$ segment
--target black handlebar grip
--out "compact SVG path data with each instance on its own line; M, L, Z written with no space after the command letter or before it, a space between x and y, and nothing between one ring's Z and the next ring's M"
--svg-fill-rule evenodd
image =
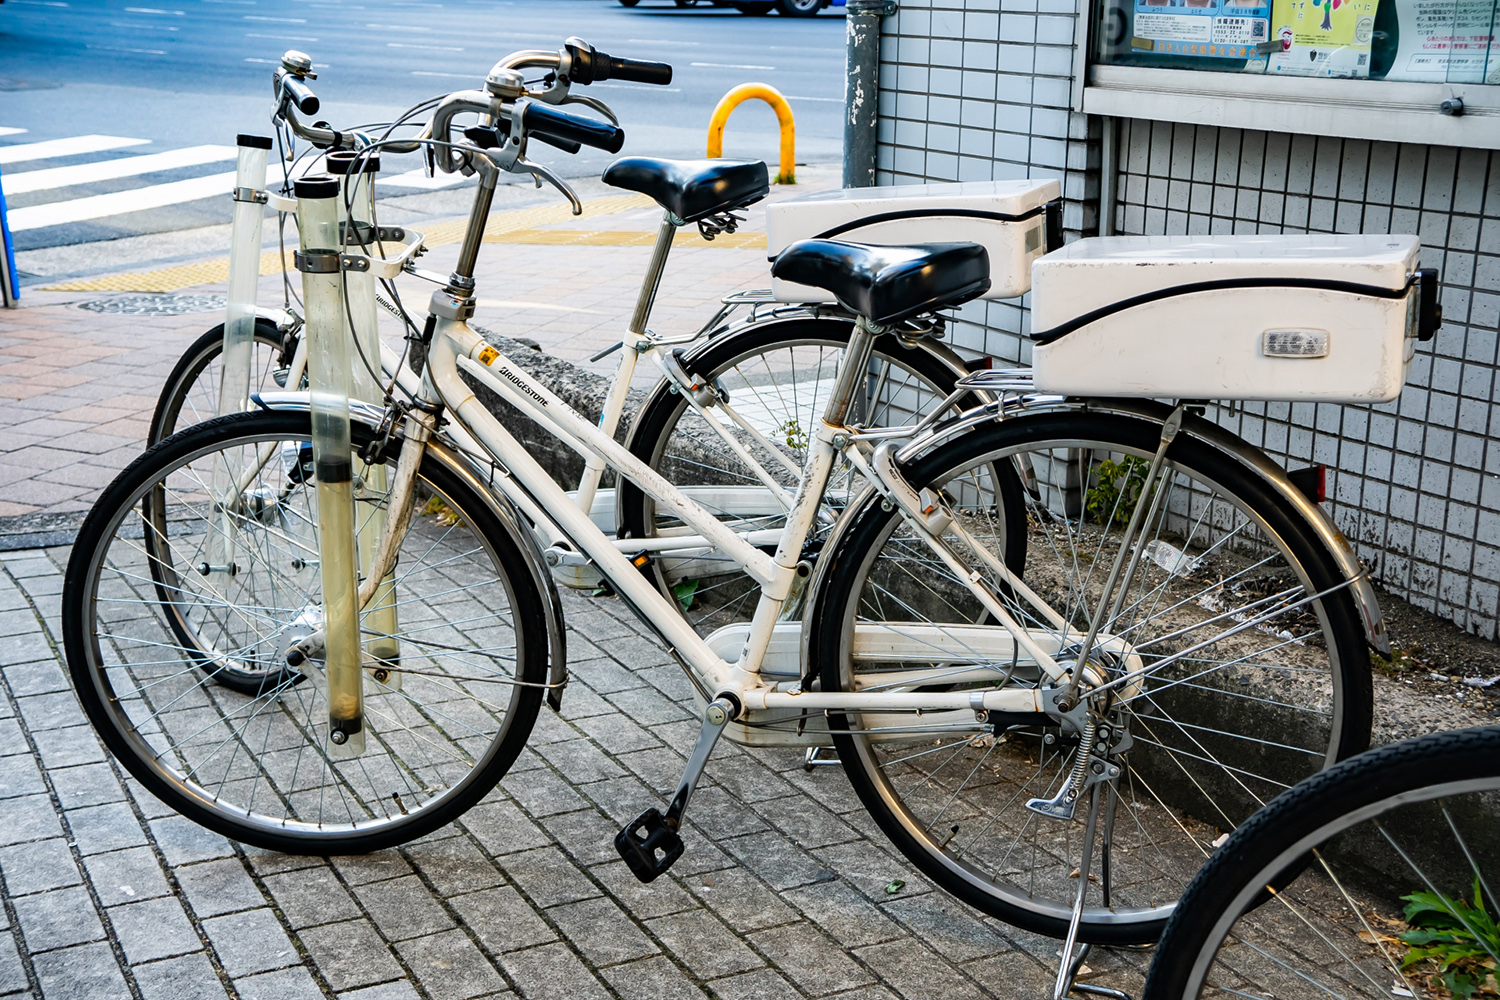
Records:
M318 98L306 84L292 76L288 75L282 78L281 84L284 94L290 97L296 107L301 113L309 115L314 114L319 110L320 102Z
M570 154L577 154L582 148L580 143L538 131L530 134L535 138Z
M623 130L607 123L584 117L570 114L536 103L528 103L523 114L523 124L527 132L578 143L600 149L616 154L623 146L625 135Z
M612 57L608 57L609 74L598 78L603 79L609 78L640 83L665 86L671 83L673 76L672 66L665 63Z

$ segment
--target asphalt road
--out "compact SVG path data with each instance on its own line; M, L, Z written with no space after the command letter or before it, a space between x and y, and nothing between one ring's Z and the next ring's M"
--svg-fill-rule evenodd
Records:
M0 7L0 163L18 251L175 230L228 221L229 202L214 179L234 170L230 148L237 132L269 133L270 74L284 49L309 52L318 68L319 116L339 126L388 120L421 99L479 85L492 62L518 48L555 48L573 34L612 54L671 62L676 76L668 88L609 82L588 91L613 106L628 134L624 154L702 157L711 109L728 88L747 81L767 82L787 95L796 114L799 162L836 162L840 155L843 64L843 9L833 8L812 19L744 16L730 9L683 9L650 0L630 10L608 0L133 0L9 0ZM767 106L752 102L736 112L726 135L726 155L774 159L776 120ZM574 156L540 145L532 154L570 177L596 176L612 157L592 150ZM386 160L388 178L418 167L414 158ZM392 179L381 190L389 197L419 190ZM114 200L66 204L115 193Z

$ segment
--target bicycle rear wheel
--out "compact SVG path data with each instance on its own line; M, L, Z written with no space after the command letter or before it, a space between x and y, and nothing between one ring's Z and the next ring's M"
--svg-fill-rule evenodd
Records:
M853 327L848 321L797 319L762 324L710 341L682 359L686 369L717 387L721 401L710 409L730 434L744 443L759 470L731 451L720 432L681 395L658 386L634 422L627 445L633 453L739 532L758 532L766 549L773 550L787 510L759 474L766 473L788 494L795 494L812 436L820 422ZM908 343L891 334L877 338L864 393L857 396L850 423L870 427L895 426L917 422L949 394L964 371L960 361L923 340ZM719 552L661 556L648 565L664 594L703 632L749 618L760 591L751 579ZM679 521L657 511L655 503L633 484L623 480L618 489L620 537L645 538L691 532ZM814 559L834 519L865 484L853 467L840 460L824 493L824 516L808 539L805 554ZM727 413L731 411L763 436L769 447L755 441Z
M164 384L153 414L147 441L149 447L178 431L217 415L220 386L220 357L222 353L224 327L222 323L202 334L181 356ZM286 374L299 341L295 333L282 331L268 319L256 318L251 360L251 392L285 388Z
M310 418L306 413L264 412L222 416L169 438L132 463L103 494L81 529L70 560L62 611L67 660L82 706L110 749L147 790L183 814L226 836L279 852L324 854L364 852L404 842L452 820L489 791L513 763L533 725L541 700L548 649L541 596L517 546L477 483L428 450L419 473L419 511L402 543L395 570L396 631L375 637L367 610L365 638L394 636L400 653L366 663L364 687L365 752L348 760L329 757L325 687L317 658L291 668L284 653L294 641L321 627L316 498L310 458ZM208 567L209 542L227 514L233 526L232 564ZM240 485L233 502L213 498L215 468L233 470ZM361 485L356 496L361 520L387 500ZM356 422L354 447L367 443L372 431ZM231 671L241 680L233 688L218 681Z
M1166 928L1144 990L1147 1000L1243 996L1440 997L1496 994L1500 952L1494 891L1500 882L1500 728L1489 727L1432 735L1374 750L1313 777L1278 798L1233 834L1194 880ZM1290 868L1302 873L1288 885L1283 873Z
M1080 935L1083 942L1126 943L1152 941L1217 837L1295 781L1367 746L1371 715L1369 662L1356 612L1332 558L1258 476L1184 431L1166 453L1164 479L1147 491L1140 479L1159 443L1161 424L1119 416L1063 411L1025 415L978 428L910 464L907 481L936 498L952 522L940 531L964 571L954 573L900 515L873 498L855 512L827 558L834 567L815 599L811 665L826 691L1045 688L1051 681L969 588L969 576L1021 625L1027 637L1062 663L1075 663L1134 507L1146 503L1139 566L1117 589L1121 607L1104 618L1090 663L1101 679L1143 669L1139 691L1122 688L1109 708L1117 717L1108 753L1087 766L1119 766L1119 777L1102 785L1098 838L1085 854L1085 800L1073 819L1048 817L1026 805L1059 794L1073 769L1081 738L1049 716L1034 724L961 712L830 717L840 758L862 800L893 843L937 883L996 917L1043 934L1065 934L1083 866L1091 873ZM1027 525L1024 583L1044 600L1053 618L1029 603L997 571L1009 527ZM994 469L1031 469L1023 515L1010 512Z

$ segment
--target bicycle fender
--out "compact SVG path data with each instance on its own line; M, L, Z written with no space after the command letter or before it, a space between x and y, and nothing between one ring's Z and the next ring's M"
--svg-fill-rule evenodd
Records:
M562 694L569 679L563 611L560 595L548 570L535 537L509 499L492 487L490 478L461 453L437 436L428 443L428 454L470 485L489 505L492 512L515 541L524 558L533 583L545 598L543 602L548 635L549 657L548 683L546 702L555 712L560 710ZM260 393L252 397L252 401L263 409L310 412L310 393L281 391ZM380 428L385 412L383 407L351 399L349 403L351 419L374 429Z

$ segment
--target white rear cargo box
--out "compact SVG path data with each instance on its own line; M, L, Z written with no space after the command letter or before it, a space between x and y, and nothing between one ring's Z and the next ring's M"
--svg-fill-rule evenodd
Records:
M793 242L814 237L884 245L936 242L972 242L984 245L989 255L991 286L984 298L1012 298L1026 293L1031 283L1030 263L1047 250L1047 206L1061 198L1060 183L1055 179L907 185L828 191L769 205L767 229L769 257L773 258ZM780 302L831 302L835 299L827 291L772 278L773 293ZM1060 238L1060 216L1055 235Z
M1256 236L1133 236L1083 239L1033 263L1032 325L1034 378L1038 390L1074 395L1349 402L1389 401L1400 393L1418 329L1417 237L1373 235L1260 235ZM1421 283L1436 297L1436 272Z

